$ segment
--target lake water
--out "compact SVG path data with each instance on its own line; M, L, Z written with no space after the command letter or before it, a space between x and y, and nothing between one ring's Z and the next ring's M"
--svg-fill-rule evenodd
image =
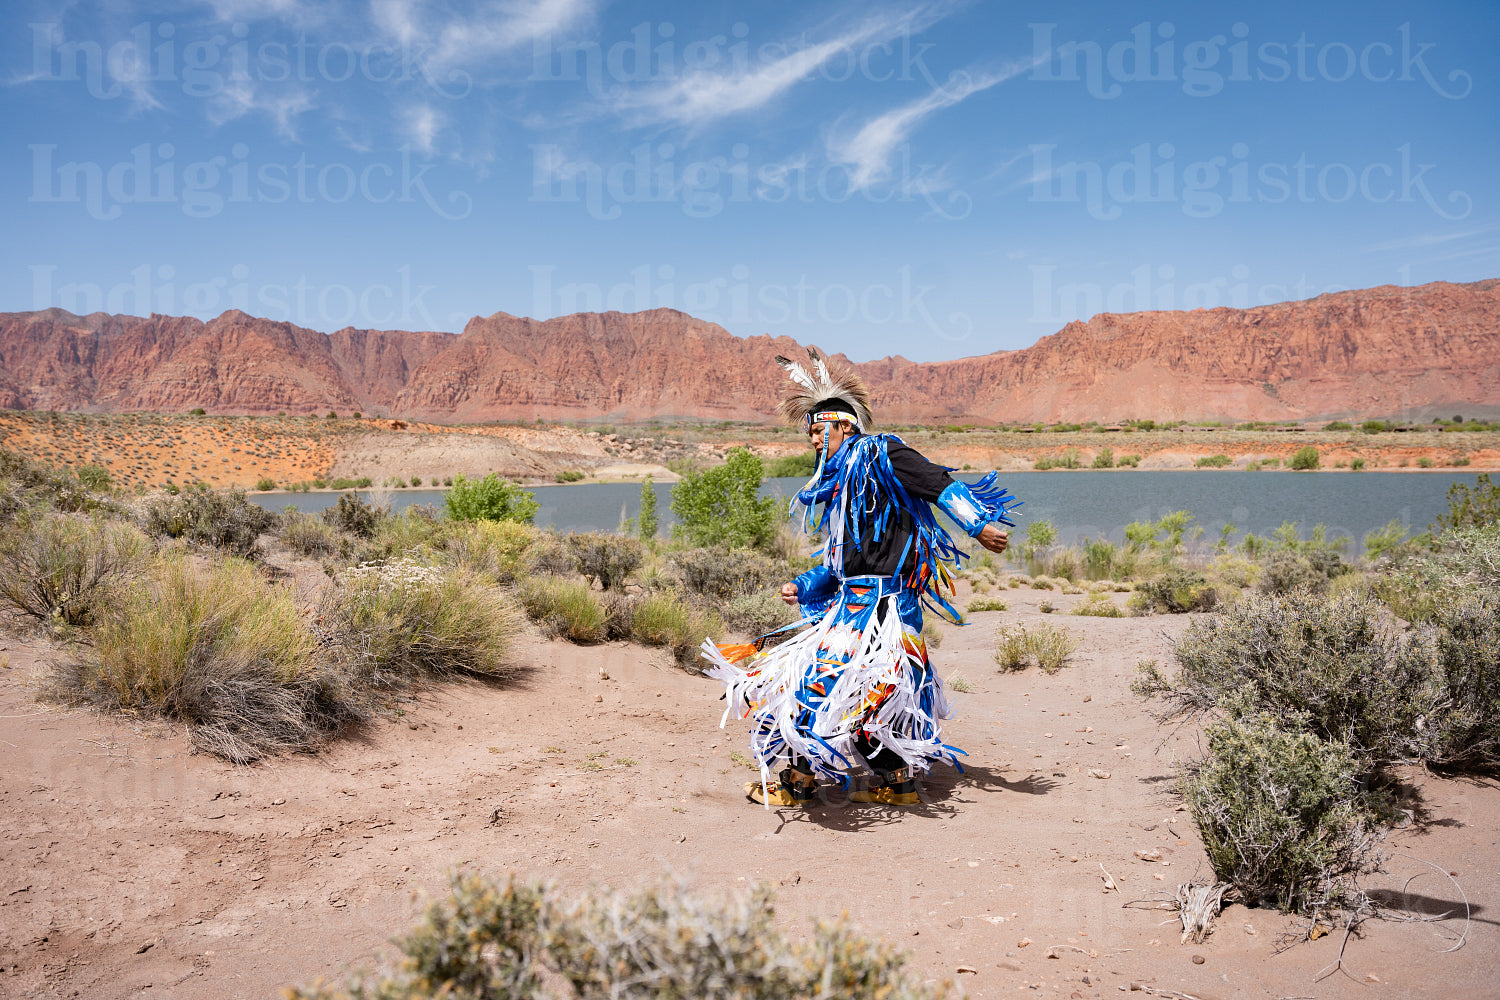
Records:
M1264 536L1285 521L1299 522L1305 536L1316 523L1326 524L1330 537L1347 536L1358 542L1365 533L1394 519L1418 533L1447 508L1446 493L1452 482L1475 483L1476 474L1442 473L1309 473L1224 471L1144 472L1132 471L1068 471L1007 473L1001 483L1025 502L1015 517L1021 530L1030 521L1048 519L1058 527L1062 541L1069 543L1101 535L1122 542L1126 523L1156 519L1175 510L1190 510L1205 530L1205 538L1216 539L1225 522ZM623 516L633 518L638 514L640 487L636 483L550 485L531 490L542 505L534 523L567 531L614 530ZM313 513L335 502L337 493L262 493L251 498L272 511L288 505ZM392 491L392 507L399 509L418 503L442 507L443 490ZM670 484L655 484L661 533L671 530ZM794 478L766 482L762 494L789 497L803 482Z

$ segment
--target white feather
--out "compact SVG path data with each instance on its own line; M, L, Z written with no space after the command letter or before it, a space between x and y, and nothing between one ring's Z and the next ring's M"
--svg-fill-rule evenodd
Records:
M794 361L788 361L782 364L789 377L794 381L815 394L819 388L813 378L802 365Z
M831 391L834 387L826 362L821 356L815 356L814 360L818 377L821 383L824 388Z

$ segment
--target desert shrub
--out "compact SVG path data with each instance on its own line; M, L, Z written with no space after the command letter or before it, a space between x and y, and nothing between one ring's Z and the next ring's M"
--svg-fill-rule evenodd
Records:
M384 687L398 682L463 674L498 676L506 671L501 661L520 626L520 615L508 598L463 569L440 571L408 557L380 565L364 564L341 573L338 586L326 591L319 608L319 628L337 659L361 682Z
M1343 743L1306 732L1282 729L1268 716L1250 716L1217 722L1206 729L1207 756L1191 765L1181 780L1181 791L1198 828L1216 878L1231 884L1246 903L1275 905L1281 910L1316 916L1340 908L1358 908L1363 900L1355 880L1378 865L1375 828L1379 804L1359 788L1362 760Z
M970 601L966 609L967 613L973 613L987 611L1005 611L1009 608L1005 601L997 598L979 597Z
M476 521L454 524L443 536L444 548L455 562L473 571L485 574L500 583L510 583L523 571L526 555L541 533L531 525L508 521Z
M688 473L672 489L671 509L679 520L673 532L697 546L724 545L731 547L764 548L774 539L775 498L758 496L763 474L762 460L745 448L735 448L728 453L725 464L705 471Z
M494 473L490 473L481 480L472 482L462 475L455 476L453 485L445 494L446 512L451 519L463 521L486 520L531 523L540 508L540 503L531 492L515 483L500 478Z
M117 512L120 506L103 491L92 489L66 470L56 470L16 452L0 448L0 478L13 484L7 491L13 497L5 505L13 508L11 517L20 508L34 506L48 506L60 512L71 513L100 511Z
M1073 609L1072 614L1082 616L1111 617L1123 617L1124 613L1104 592L1094 591L1083 602Z
M756 636L764 635L798 620L800 615L798 610L782 601L778 594L769 590L761 590L735 597L723 606L722 613L725 623L734 630Z
M575 563L571 552L564 538L549 530L539 533L535 540L525 552L524 564L527 571L536 575L569 576L576 572Z
M1029 629L1023 626L1002 626L996 631L997 645L992 657L1002 670L1019 671L1034 665L1049 675L1057 673L1081 644L1065 630L1045 624Z
M1493 595L1473 596L1440 606L1431 635L1435 671L1440 684L1439 707L1435 713L1423 721L1423 728L1432 734L1425 753L1429 762L1458 769L1489 770L1500 768L1500 602Z
M598 597L600 605L604 613L604 620L602 640L627 640L633 637L636 608L640 601L638 597L619 591L604 591Z
M280 533L281 540L293 551L304 556L315 558L345 553L348 547L347 541L337 529L306 514L294 512L283 515Z
M716 547L683 550L673 554L672 559L680 574L684 586L689 592L707 597L725 600L762 590L774 583L785 582L790 578L787 567L753 550L742 549L736 550Z
M275 480L269 477L262 477L257 481L256 490L263 492L273 491L277 488L277 484Z
M821 923L788 941L776 925L770 890L762 888L714 902L689 895L680 885L668 883L627 894L597 887L570 900L548 884L497 884L473 874L455 875L450 896L432 906L421 924L400 944L405 956L395 975L354 980L342 989L326 984L287 990L288 1000L407 1000L524 997L546 1000L617 997L627 1000L680 1000L715 997L743 1000L778 1000L789 997L837 997L849 1000L916 1000L944 995L905 969L905 956L885 944L858 937L841 924Z
M942 644L944 635L941 629L931 617L924 622L921 633L921 637L926 645L938 649Z
M376 522L373 536L361 548L363 562L378 562L410 554L426 555L445 542L445 532L453 525L440 519L432 507L412 504L398 514L380 517Z
M627 536L602 532L570 533L567 537L567 544L578 573L590 581L597 581L604 590L617 590L622 588L627 577L642 564L643 552L640 542Z
M250 563L226 558L197 575L184 557L175 557L158 561L149 572L125 587L118 606L106 612L90 633L91 645L80 649L79 658L58 665L50 693L69 702L166 718L190 725L195 746L230 761L243 764L277 752L316 748L343 723L363 717L365 710L341 678L314 655L318 647L287 586L271 587Z
M37 515L18 522L0 537L0 603L48 628L85 627L94 624L105 610L117 603L124 584L144 567L151 543L133 526L75 515Z
M1232 460L1226 455L1222 454L1217 454L1210 456L1199 457L1194 463L1196 468L1223 468L1232 464Z
M105 467L95 464L86 464L76 468L73 473L77 479L86 489L97 492L105 492L109 490L113 482L110 474Z
M1137 454L1127 454L1120 457L1117 463L1119 467L1126 467L1135 468L1139 467L1141 456Z
M1106 446L1102 448L1095 456L1091 463L1091 468L1096 469L1106 469L1113 468L1115 464L1114 454L1111 448Z
M1325 588L1330 577L1319 569L1308 556L1292 550L1278 549L1270 552L1262 562L1263 574L1260 587L1263 592L1273 594L1285 594L1300 590L1320 592Z
M1315 447L1308 445L1300 448L1295 451L1287 463L1289 468L1295 471L1308 471L1319 468L1320 455Z
M1172 647L1180 672L1169 680L1155 662L1144 663L1133 688L1138 695L1163 698L1168 707L1163 717L1200 716L1215 710L1237 716L1252 712L1267 714L1286 730L1305 730L1323 739L1349 745L1371 764L1424 758L1428 740L1417 720L1431 716L1441 698L1421 638L1398 630L1376 600L1352 594L1333 600L1306 592L1285 596L1251 594L1221 614L1194 621Z
M1075 470L1081 467L1080 455L1077 448L1068 448L1060 456L1045 456L1034 463L1034 468L1039 471L1045 471L1057 468Z
M565 638L575 643L588 644L600 641L605 637L607 622L605 609L585 582L553 576L531 576L521 582L517 593L528 617L550 636Z
M1204 573L1187 569L1175 568L1138 584L1128 603L1131 610L1138 614L1169 613L1182 613L1213 610L1220 602L1220 594Z
M324 523L360 538L374 538L376 528L382 517L382 512L374 506L362 500L354 492L347 492L340 495L336 502L322 511L321 516Z
M277 525L278 516L248 500L243 490L236 488L220 492L196 485L175 495L164 495L149 499L142 504L142 517L146 531L150 534L175 538L213 547L238 556L254 556L257 551L257 536Z
M1371 588L1397 615L1410 622L1430 621L1435 618L1440 607L1472 594L1483 593L1500 597L1500 523L1448 530L1432 540L1428 549L1410 545L1393 553L1392 565L1371 579Z
M1224 588L1237 589L1257 586L1263 578L1264 570L1260 564L1250 559L1226 552L1218 555L1208 567L1207 571L1210 578L1222 584ZM1227 596L1221 592L1220 598Z
M328 487L333 490L343 491L371 488L372 482L371 477L365 476L357 478L337 477L328 482Z

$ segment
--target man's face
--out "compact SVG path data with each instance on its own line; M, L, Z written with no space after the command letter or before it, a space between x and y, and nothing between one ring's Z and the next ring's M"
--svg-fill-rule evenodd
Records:
M813 423L809 429L809 435L812 446L816 452L821 452L824 444L824 427L829 427L828 445L831 455L835 453L850 434L852 429L849 425L843 422Z

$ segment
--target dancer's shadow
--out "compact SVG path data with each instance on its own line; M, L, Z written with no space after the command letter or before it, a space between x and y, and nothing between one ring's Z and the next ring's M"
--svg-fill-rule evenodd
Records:
M1036 795L1045 794L1057 786L1057 782L1036 774L1018 778L1008 777L993 769L975 765L966 765L963 773L950 768L918 778L918 806L897 806L851 802L846 791L828 785L820 786L817 804L809 807L775 809L781 822L777 832L789 823L804 822L843 832L859 832L905 822L937 819L944 820L955 818L965 801L960 795L965 789L989 792L1017 792Z

